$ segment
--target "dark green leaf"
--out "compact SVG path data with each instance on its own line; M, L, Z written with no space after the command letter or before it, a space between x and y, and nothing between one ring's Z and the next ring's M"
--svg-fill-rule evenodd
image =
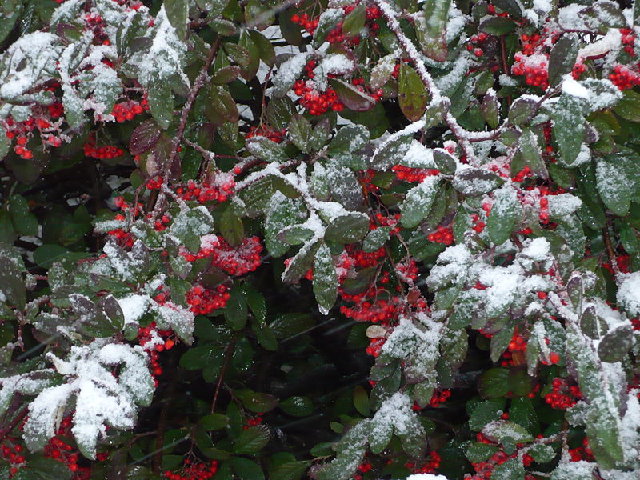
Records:
M329 247L326 244L322 243L317 250L314 261L314 268L313 289L315 297L318 303L318 307L323 314L327 314L335 302L338 292L338 280L336 271Z

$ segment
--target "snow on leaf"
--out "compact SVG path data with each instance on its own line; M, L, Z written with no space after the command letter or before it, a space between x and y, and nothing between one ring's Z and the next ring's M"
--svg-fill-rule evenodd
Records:
M157 324L159 329L172 329L185 343L190 344L193 342L194 318L194 314L189 310L182 307L171 302L167 302L162 305L154 303L153 308L157 313Z
M635 316L640 315L640 272L633 272L635 273L621 275L621 281L617 293L617 301L630 315Z
M551 474L551 480L583 480L591 478L593 471L597 464L593 462L579 461L577 462L561 462Z
M67 406L68 401L72 395L76 396L72 432L82 453L89 458L95 458L96 443L106 432L106 425L118 429L130 429L134 427L138 405L149 405L155 386L147 365L147 357L141 346L133 347L123 344L109 344L103 339L98 339L89 345L72 347L68 359L63 361L52 354L48 355L59 374L63 375L66 382L60 385L49 387L42 391L29 406L29 416L24 428L24 435L28 448L33 451L41 449L54 434ZM122 366L117 376L112 375L113 368Z
M300 76L307 61L307 53L298 53L281 64L278 69L272 80L273 86L273 95L277 97L284 96L291 88L298 77Z
M407 194L404 201L401 206L402 217L401 220L403 226L407 228L412 228L417 226L428 214L436 198L440 181L440 175L426 177L420 184L410 190Z
M189 80L182 70L184 63L187 47L178 37L174 28L168 20L164 6L162 6L155 19L155 25L149 36L152 42L150 47L134 55L128 62L130 67L138 69L138 81L147 88L151 89L174 79L179 79L185 87L189 85Z
M434 368L439 356L438 346L440 341L443 324L435 321L423 313L417 313L414 319L405 316L401 316L398 324L388 338L382 348L382 352L405 362L405 374L409 377L416 378L429 383L435 388L437 378L437 374Z
M10 46L0 58L0 97L4 100L16 100L37 85L46 82L55 76L56 62L61 52L61 47L57 45L59 38L51 33L37 31L21 37Z

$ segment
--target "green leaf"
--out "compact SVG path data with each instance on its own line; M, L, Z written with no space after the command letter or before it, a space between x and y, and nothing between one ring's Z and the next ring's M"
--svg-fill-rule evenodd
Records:
M361 415L366 416L370 416L370 406L369 397L366 390L361 386L355 386L353 393L353 402L356 409Z
M13 244L15 239L16 233L14 229L10 214L5 210L0 207L0 243Z
M634 335L632 325L622 325L622 326L612 329L603 337L598 345L598 357L604 362L620 362L624 360L634 343Z
M275 466L270 472L270 478L281 480L299 480L303 476L310 464L308 461L289 461Z
M482 21L478 27L480 31L492 35L499 36L504 35L510 33L514 31L516 27L514 21L508 18L492 16Z
M259 53L260 57L265 64L269 66L274 66L276 57L274 48L270 40L269 40L262 34L256 30L250 30L249 32L251 40L256 47Z
M509 370L504 368L493 368L483 372L481 376L480 376L478 389L480 394L485 398L497 398L506 395L509 390L508 377L509 379Z
M626 90L623 94L623 96L612 109L616 114L625 119L636 123L640 122L640 94L632 90Z
M358 35L365 26L366 18L366 8L364 4L359 4L346 16L343 22L342 29L345 35L352 36Z
M338 293L338 280L336 271L329 247L325 243L321 243L316 253L314 261L314 267L313 290L320 312L326 315L334 304Z
M496 399L488 400L477 403L472 409L469 416L469 427L475 431L480 431L487 424L492 421L499 419L502 414L505 410L506 401L502 398L498 398Z
M429 97L425 86L417 73L412 67L405 63L401 64L398 80L398 103L406 118L410 121L414 122L418 120L423 116L427 106Z
M13 9L5 10L0 17L3 19L0 22L0 43L3 42L13 29L16 22L20 17L22 13L23 9L23 4L19 2L13 5ZM3 156L0 153L0 160Z
M549 445L537 444L528 449L527 453L532 456L537 463L546 463L551 461L555 458L556 454L553 448Z
M281 192L278 192L270 198L265 223L265 242L267 249L272 256L277 258L283 255L289 249L288 245L280 240L277 235L286 227L290 227L304 220L305 215L301 201L285 197Z
M380 248L389 240L390 236L391 227L379 227L378 229L372 230L367 234L362 243L362 247L365 252L372 252L377 250Z
M209 96L205 111L209 121L215 125L221 125L227 122L237 122L239 118L239 112L235 101L231 95L227 86L211 85L209 91Z
M199 419L198 424L201 427L206 430L220 430L226 428L229 424L229 419L226 415L213 413L215 414L209 414L204 416Z
M270 434L267 426L258 426L250 427L240 433L241 434L234 439L234 453L239 454L257 454L266 446L270 439Z
M157 81L152 83L151 87L147 91L149 105L151 114L161 128L165 130L169 127L173 119L174 102L173 93L169 85L161 81Z
M24 308L26 301L26 287L24 277L25 267L19 252L13 247L8 245L0 244L0 284L7 303L20 309Z
M486 425L483 429L483 434L492 441L496 441L505 445L509 444L514 445L517 443L523 443L533 441L534 437L523 426L507 420L497 420Z
M533 117L538 107L538 102L533 98L525 97L521 97L514 100L509 109L508 118L511 123L516 126L521 126Z
M348 109L359 112L367 111L371 109L376 105L376 101L372 97L356 88L352 85L340 79L331 79L330 83L336 92L339 99Z
M365 126L359 125L346 125L339 129L329 145L327 151L331 155L350 153L357 151L364 147L369 141L370 135L368 130Z
M416 31L424 54L431 59L441 62L445 61L447 56L447 45L445 36L447 23L449 15L451 0L430 0L425 3L423 13L416 19Z
M638 187L636 182L638 182L637 176L640 172L638 163L639 158L637 154L627 151L611 155L598 159L596 169L596 175L597 189L604 204L616 215L625 216L629 211L631 200L636 197Z
M562 76L571 72L576 62L579 46L576 34L570 33L562 36L555 44L551 50L549 60L549 83L553 86L558 85L562 80Z
M492 472L491 477L492 480L524 480L525 476L525 470L520 459L518 458L514 458L508 460L502 464L496 466Z
M310 149L309 144L312 133L312 128L310 123L302 115L294 115L291 119L288 129L289 134L292 141L303 153L309 153Z
M429 213L435 201L440 190L439 186L440 180L440 176L429 176L418 185L407 192L405 199L400 208L402 214L401 221L402 225L406 228L413 228L420 224Z
M553 132L558 145L562 160L566 165L571 166L576 160L580 152L583 141L585 129L585 123L582 111L583 107L583 100L572 95L562 94L557 102L554 106L551 116L553 123Z
M511 327L506 327L502 329L498 332L492 336L490 343L490 357L493 362L497 362L502 354L504 353L508 346L513 336L514 329L512 325Z
M36 217L31 213L26 199L20 195L13 195L9 201L9 211L15 231L20 235L27 236L37 236L38 232L38 222Z
M233 205L234 204L229 204L224 210L220 218L220 223L219 225L220 231L225 240L232 246L236 247L240 245L245 238L244 227L241 216L237 214Z
M332 219L327 226L325 233L325 239L327 240L345 244L356 242L362 240L368 232L369 226L369 218L366 214L359 212L350 212L344 215L340 215Z
M253 412L261 414L271 410L277 406L278 402L277 398L270 394L262 393L247 389L243 389L234 391L235 395L247 409Z
M167 17L169 21L174 28L178 37L182 40L186 40L188 14L189 4L189 0L164 0L164 5Z
M224 315L228 325L234 330L242 330L246 324L248 312L244 291L240 285L235 285L231 290L229 299L224 309Z
M240 480L264 480L265 478L264 474L260 466L252 460L240 457L232 457L231 462L232 468L234 472Z
M488 94L484 95L480 108L480 110L486 123L492 128L497 128L500 122L499 113L500 105L495 93L493 94Z
M279 403L279 408L289 415L300 417L304 417L312 414L314 410L314 406L313 402L309 397L303 396L294 396L288 398Z
M584 338L575 324L567 323L567 354L575 363L580 388L588 403L586 418L586 433L590 440L590 446L597 461L603 468L610 469L622 461L624 457L619 428L619 421L613 397L607 393L608 386L595 354L591 348L591 340Z
M265 137L261 136L256 136L248 139L246 143L247 149L251 154L260 159L269 162L282 162L288 160L288 156L285 151L283 145L272 141Z
M492 3L494 5L504 12L509 13L509 15L517 19L521 19L523 14L522 9L517 0L493 0Z
M522 214L522 209L515 190L511 185L506 185L494 192L494 203L487 221L487 231L490 239L496 245L501 245L510 238L511 234L516 227Z
M492 455L498 451L498 446L489 444L477 442L473 442L467 447L466 451L466 455L469 462L475 463L487 461Z

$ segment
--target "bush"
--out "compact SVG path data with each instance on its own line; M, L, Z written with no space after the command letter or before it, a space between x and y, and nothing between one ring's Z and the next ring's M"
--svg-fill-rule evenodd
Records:
M636 479L640 472L639 267L640 191L640 76L635 49L639 8L610 1L468 0L328 0L5 0L0 6L0 202L0 477L17 479L171 479L314 480L423 478L530 480Z

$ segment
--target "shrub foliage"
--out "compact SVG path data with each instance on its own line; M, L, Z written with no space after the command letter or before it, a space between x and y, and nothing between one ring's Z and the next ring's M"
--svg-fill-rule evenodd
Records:
M0 7L0 477L16 479L154 479L329 480L403 478L412 473L440 473L452 479L534 480L635 479L640 473L639 267L640 191L640 75L636 53L640 7L633 2L542 0L298 0L3 0Z

